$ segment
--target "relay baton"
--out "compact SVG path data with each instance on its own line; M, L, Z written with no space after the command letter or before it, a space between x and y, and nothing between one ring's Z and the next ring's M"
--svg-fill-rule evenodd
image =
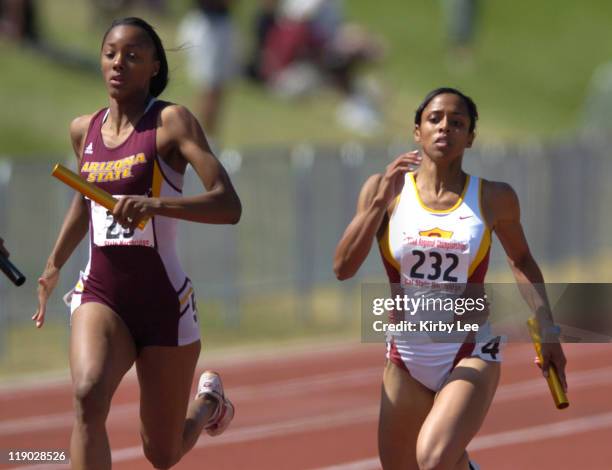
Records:
M547 382L555 404L558 409L565 409L570 405L556 370L553 364L549 364ZM543 364L543 359L541 345L541 338L539 332L537 320L534 316L528 319L527 323L530 335L534 344L537 356L541 364Z
M112 195L91 183L88 182L80 176L60 164L56 164L51 174L55 177L75 190L99 204L111 212L119 200L115 198ZM147 220L141 220L138 226L142 231L145 228Z
M0 252L0 269L9 279L12 282L17 286L20 286L25 283L26 279L24 275L11 263L11 261Z

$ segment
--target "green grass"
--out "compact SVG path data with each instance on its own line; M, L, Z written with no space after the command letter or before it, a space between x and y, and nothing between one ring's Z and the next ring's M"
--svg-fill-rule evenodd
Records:
M369 70L383 86L383 108L387 117L387 129L380 139L409 138L413 111L424 93L442 84L458 86L475 98L481 111L480 139L526 140L534 137L555 138L571 133L577 124L591 73L596 66L612 57L612 42L607 40L608 19L612 14L612 3L605 0L544 2L491 0L483 3L478 36L472 66L454 66L448 58L440 2L409 2L405 0L389 0L379 3L368 0L352 0L346 3L349 16L383 37L388 45L388 57L379 67ZM0 47L0 154L47 159L70 152L66 128L74 116L94 111L106 104L103 84L98 75L67 68L25 49L2 43ZM336 142L354 137L340 130L333 119L339 96L328 91L306 102L283 102L246 83L237 83L228 99L221 139L227 146L248 147L311 141L322 143ZM44 35L53 42L96 58L105 22L93 19L86 2L56 0L40 3ZM173 80L163 97L195 108L195 93L184 76L184 51L169 52ZM142 11L134 11L155 23L168 48L175 47L175 24L188 1L173 2L170 14L158 18ZM248 20L256 2L238 2L238 21L247 40Z

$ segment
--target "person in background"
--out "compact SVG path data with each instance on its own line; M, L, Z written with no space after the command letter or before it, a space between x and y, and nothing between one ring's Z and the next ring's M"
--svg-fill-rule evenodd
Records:
M448 38L450 59L454 65L457 61L469 65L472 59L474 38L476 33L479 8L479 4L478 0L443 0L446 11L447 32Z
M275 25L277 20L277 14L278 0L260 0L259 7L254 16L252 25L253 41L253 48L250 58L245 65L244 73L247 79L257 83L263 83L264 79L263 72L263 57L265 45L269 34Z
M359 85L357 72L360 66L378 61L383 56L383 46L381 41L367 32L359 25L347 23L344 18L343 3L339 0L282 0L279 7L278 19L267 36L264 49L263 72L266 81L275 92L284 97L295 97L309 93L325 82L329 83L341 93L344 99L337 111L338 122L345 128L363 135L374 135L382 129L382 120L372 97Z
M599 135L603 136L612 132L612 61L608 61L600 64L594 69L586 89L584 101L582 105L581 116L579 123L579 128L582 133L591 137Z
M39 42L39 36L37 24L36 5L32 0L0 0L0 36L4 36L17 41L35 43Z
M223 103L228 83L237 73L237 62L236 35L232 17L233 0L195 0L194 9L187 14L181 22L178 29L178 39L180 44L185 47L188 55L188 74L194 85L199 89L197 110L203 127L207 134L214 139L218 136L220 122Z
M135 6L142 6L157 14L164 14L167 10L166 0L89 0L92 6L93 14L92 19L95 24L99 24L100 19L107 20L111 20L119 16Z

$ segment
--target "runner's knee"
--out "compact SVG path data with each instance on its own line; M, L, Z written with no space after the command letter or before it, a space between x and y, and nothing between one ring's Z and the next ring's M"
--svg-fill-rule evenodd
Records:
M419 440L417 443L417 461L419 470L450 470L454 469L457 462L450 454L446 448L432 441L422 442Z
M164 470L170 468L178 462L182 456L179 448L176 448L159 446L143 443L143 448L145 456L155 469Z
M105 420L109 410L110 404L110 397L103 382L84 378L82 379L75 379L74 388L74 400L77 419L84 422L90 422L100 420Z

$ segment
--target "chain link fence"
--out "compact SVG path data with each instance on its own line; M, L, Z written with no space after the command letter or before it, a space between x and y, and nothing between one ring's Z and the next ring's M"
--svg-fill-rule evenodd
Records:
M290 304L291 313L307 321L317 308L313 298L320 286L345 296L352 295L359 279L384 279L382 267L375 248L360 271L358 279L345 283L336 282L332 270L332 259L336 243L353 215L359 190L369 174L382 171L394 156L409 149L399 145L369 145L350 142L338 147L313 147L304 143L291 149L254 149L247 152L225 151L219 156L231 175L243 204L243 218L237 226L218 226L180 223L179 253L186 271L192 279L199 299L220 302L223 322L239 325L248 299L254 296L290 296L299 300ZM598 137L551 144L533 143L521 145L488 144L476 147L466 153L463 164L467 172L490 179L509 182L519 195L526 235L536 259L543 264L552 265L570 260L591 259L612 251L612 222L609 209L612 205L612 161L609 156L610 141ZM50 176L51 163L24 163L16 160L0 159L0 233L12 253L12 259L29 280L22 288L10 287L5 279L0 279L0 327L4 332L12 325L28 322L36 307L36 281L55 240L72 195L70 190ZM49 307L50 319L63 319L68 311L61 301L61 294L70 290L87 261L88 249L84 242L62 271L61 281ZM186 175L184 195L201 192L201 184L192 171ZM496 241L491 258L491 269L503 267L506 257Z

